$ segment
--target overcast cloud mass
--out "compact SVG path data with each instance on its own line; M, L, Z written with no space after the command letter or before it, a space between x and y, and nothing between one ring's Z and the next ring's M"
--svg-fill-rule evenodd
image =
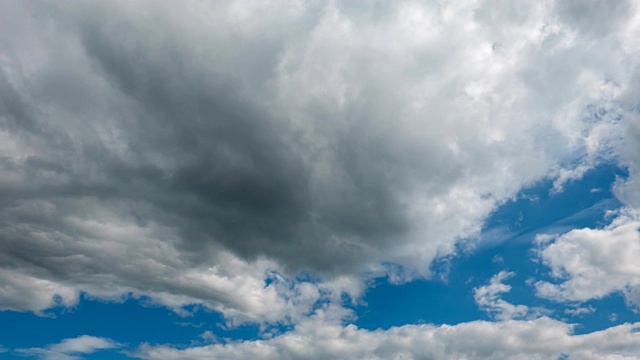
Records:
M409 324L384 330L359 329L349 322L357 316L348 306L359 302L376 277L396 284L435 278L433 264L483 247L481 233L492 213L525 189L545 181L553 181L552 193L560 193L603 163L614 164L626 173L612 187L621 206L609 214L605 225L538 234L531 255L551 277L530 276L537 297L553 302L579 304L622 292L631 310L640 307L640 3L633 1L485 1L393 2L371 1L184 1L25 2L2 0L0 12L0 310L46 315L51 309L77 307L83 296L115 303L134 297L186 316L193 312L193 305L221 313L227 325L289 326L291 330L261 339L178 348L171 345L133 344L128 356L146 359L462 358L571 359L640 358L639 324L620 325L588 334L574 335L575 325L534 306L502 300L517 269L505 269L470 295L493 320L447 325ZM76 359L100 349L119 348L126 339L106 339L97 333L55 344L16 352L49 359ZM79 350L64 350L74 342L90 344Z

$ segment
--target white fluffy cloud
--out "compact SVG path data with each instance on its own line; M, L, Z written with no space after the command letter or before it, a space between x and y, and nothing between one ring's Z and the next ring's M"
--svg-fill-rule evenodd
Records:
M321 313L315 317L306 319L291 332L266 340L237 342L179 349L168 346L156 346L144 345L134 354L142 358L162 360L177 359L188 360L217 358L232 359L445 359L558 359L562 354L576 360L598 359L640 359L637 354L640 350L640 324L627 324L584 335L573 335L571 325L545 317L532 320L509 320L501 322L476 321L453 326L409 325L382 330L371 331L324 321Z
M275 3L239 1L220 3L187 2L178 8L166 2L120 2L100 3L5 3L0 14L0 197L0 306L4 309L39 311L58 304L73 305L79 292L105 298L146 295L179 311L184 304L200 304L223 312L232 321L299 321L321 299L340 299L342 291L358 297L366 277L388 274L397 281L429 276L429 264L437 257L453 254L456 243L476 237L489 213L524 187L548 176L558 177L558 188L622 145L613 141L630 126L628 99L636 90L637 45L633 36L638 27L637 4L621 2L584 6L550 2L384 3L321 2ZM319 283L295 281L297 270L309 270L323 279ZM19 303L20 296L31 294L34 301ZM620 191L632 191L633 176Z
M536 284L538 294L544 297L565 301L583 301L595 298L601 298L613 292L620 291L625 292L629 302L640 306L637 295L640 284L640 232L640 219L637 212L627 209L615 217L611 223L602 229L596 229L586 228L573 230L554 239L550 237L539 237L542 247L539 255L545 264L551 268L553 277L557 278L559 283L553 283L541 281Z
M88 355L101 350L112 349L121 347L121 345L109 339L87 335L83 335L75 338L64 339L59 343L50 345L45 348L37 348L23 349L15 350L18 354L37 357L44 360L78 360L84 358L84 355Z
M514 276L515 272L501 271L490 279L489 284L474 289L474 299L477 305L483 310L488 312L498 320L510 320L516 318L521 318L527 315L529 311L528 307L524 305L514 305L500 298L502 294L507 293L511 290L511 286L504 284L504 281Z

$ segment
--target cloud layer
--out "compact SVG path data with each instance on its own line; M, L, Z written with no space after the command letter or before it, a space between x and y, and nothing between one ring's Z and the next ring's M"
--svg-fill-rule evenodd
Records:
M162 2L58 3L4 3L0 18L0 181L0 308L23 311L41 311L56 305L73 306L80 292L116 301L123 296L146 296L179 312L184 304L200 304L220 311L232 321L295 322L313 311L319 301L361 295L365 278L388 275L393 282L428 276L432 260L455 253L455 246L477 236L488 214L523 188L547 177L557 178L557 189L603 159L616 159L630 170L630 178L617 187L631 206L638 206L637 107L637 4L509 3L390 3L310 2L272 3L236 1L224 4L189 2L180 8ZM297 271L308 271L321 280L296 281ZM568 267L548 261L553 268Z
M626 324L584 335L572 335L572 326L544 317L529 321L511 320L500 322L474 321L453 326L409 325L383 330L371 331L360 329L353 325L345 327L324 321L321 314L306 320L293 331L269 340L239 342L193 347L181 350L165 346L142 346L135 355L145 359L167 360L172 359L209 359L213 358L236 359L440 359L557 359L562 356L577 360L598 359L640 359L637 355L640 350L640 324Z

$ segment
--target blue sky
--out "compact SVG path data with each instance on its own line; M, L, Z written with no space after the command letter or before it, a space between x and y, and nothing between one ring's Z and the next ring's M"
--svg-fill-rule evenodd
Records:
M636 2L359 2L254 2L241 0L225 2L98 2L84 4L0 1L0 219L0 359L392 359L449 358L530 359L640 359L640 56L640 4Z

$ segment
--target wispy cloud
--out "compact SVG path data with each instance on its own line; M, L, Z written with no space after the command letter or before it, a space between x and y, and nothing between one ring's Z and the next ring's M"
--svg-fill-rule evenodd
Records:
M74 338L64 339L59 343L50 345L44 348L17 349L15 352L22 355L36 357L45 360L72 360L83 359L85 355L89 355L97 351L118 348L122 346L110 339L85 335Z

